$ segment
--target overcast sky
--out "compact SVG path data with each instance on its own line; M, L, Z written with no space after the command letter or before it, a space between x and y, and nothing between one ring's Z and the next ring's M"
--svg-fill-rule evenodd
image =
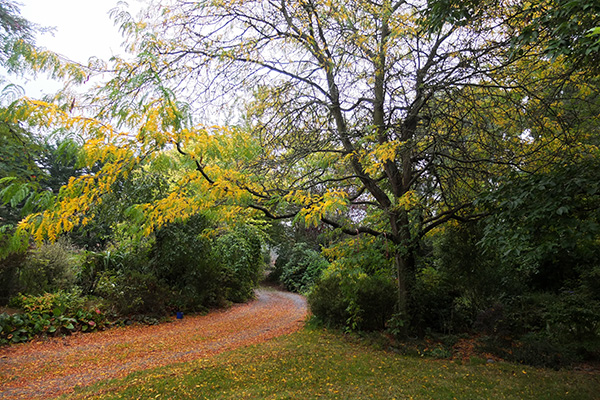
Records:
M90 57L94 56L107 60L114 55L125 54L120 45L123 40L118 30L110 18L109 11L117 6L118 0L21 0L21 13L24 18L38 25L57 28L53 34L45 34L39 36L36 43L40 46L65 56L71 60L86 64ZM23 82L28 96L38 97L42 94L54 91L59 88L59 84L52 84L43 79L39 79L34 82ZM128 0L131 13L136 14L133 10L139 9L142 5L140 0Z

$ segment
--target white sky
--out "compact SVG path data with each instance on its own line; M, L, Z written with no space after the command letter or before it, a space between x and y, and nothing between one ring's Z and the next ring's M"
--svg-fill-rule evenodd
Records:
M113 23L109 15L109 11L117 6L118 0L21 0L21 15L31 22L44 27L56 27L54 34L46 34L38 36L36 43L40 46L83 64L87 64L88 59L93 56L106 60L115 55L123 55L124 52L120 46L123 41L118 29ZM22 83L29 97L39 97L43 94L53 92L59 89L60 85L39 77L34 81L26 81ZM141 0L128 0L129 10L134 16L142 6Z

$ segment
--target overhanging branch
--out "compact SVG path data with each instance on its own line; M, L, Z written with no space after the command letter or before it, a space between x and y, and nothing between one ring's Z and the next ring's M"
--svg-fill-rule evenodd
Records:
M339 229L344 233L351 235L356 236L362 233L367 234L374 236L379 236L383 235L387 237L391 237L391 235L383 233L367 227L360 227L353 229L345 227L338 223L334 221L324 217L322 217L321 220L324 223L333 227L334 228Z
M199 161L193 157L192 158L196 164L196 168L209 183L209 184L213 185L215 183L205 172L203 167ZM182 150L181 145L178 141L176 144L177 151L181 154L185 156L190 156L190 155Z

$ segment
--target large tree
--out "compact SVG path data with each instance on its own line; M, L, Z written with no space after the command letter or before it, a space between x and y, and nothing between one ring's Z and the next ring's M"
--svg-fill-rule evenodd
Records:
M541 57L535 45L524 46L518 56L510 48L517 8L512 1L464 2L466 6L440 16L431 3L398 1L249 0L217 1L163 1L149 8L144 22L134 22L126 13L117 14L137 56L133 62L116 60L113 79L92 98L98 119L115 122L125 133L119 133L98 121L74 121L94 137L87 145L91 159L101 159L107 164L97 174L72 183L64 192L66 198L33 231L40 237L49 232L51 237L84 219L85 205L100 199L117 173L127 173L139 159L147 159L161 148L180 153L179 183L165 199L142 206L149 229L162 221L184 217L203 207L227 207L231 215L253 210L270 218L303 218L309 223L325 223L351 235L371 234L389 240L397 274L400 312L406 312L411 285L416 273L415 257L419 240L434 228L452 219L467 220L480 216L472 201L484 190L495 185L494 177L507 171L539 169L563 155L572 138L556 109L564 82L572 77L566 69ZM25 104L16 114L32 119L73 124L73 118L48 104L35 111ZM222 122L227 118L229 126L209 128L209 123ZM201 126L190 123L189 114L201 119ZM187 108L176 99L187 99Z

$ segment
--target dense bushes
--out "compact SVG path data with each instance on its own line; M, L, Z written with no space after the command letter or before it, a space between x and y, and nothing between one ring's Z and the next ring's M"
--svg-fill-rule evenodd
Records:
M99 253L88 252L80 276L80 283L83 287L108 300L113 313L119 315L163 315L175 311L197 312L224 305L228 302L241 302L250 299L258 283L263 262L261 235L252 226L243 226L230 229L214 230L214 224L203 215L196 215L186 221L166 225L157 231L154 239L144 239L135 241L119 240L118 245Z
M71 288L75 282L78 262L75 250L70 244L62 240L52 243L45 243L33 249L20 269L19 283L21 287L26 288L27 293L39 295L48 292L54 292L60 290L67 290Z
M154 276L157 280L156 284L161 283L172 291L171 296L166 296L171 306L180 308L180 311L196 311L220 305L224 299L224 289L222 285L224 273L214 253L214 241L204 234L205 230L211 228L209 220L204 216L199 214L190 218L188 221L170 224L160 229L156 234L156 240L150 251L150 262L144 267L145 273Z
M392 317L397 287L391 278L393 270L384 245L376 240L367 241L363 238L338 242L324 251L333 262L311 290L308 299L313 314L326 325L365 330L386 328L404 335L431 336L465 334L477 335L481 341L482 350L516 362L558 368L573 362L600 359L600 268L589 263L589 259L578 258L567 261L572 265L565 265L564 255L552 261L560 263L556 268L572 272L556 275L557 281L546 284L542 269L521 268L502 259L492 246L483 247L484 224L450 224L430 235L419 250L415 280L412 284L408 315Z
M370 276L363 273L349 274L339 271L329 271L318 281L308 296L308 300L312 313L321 321L329 326L339 326L354 330L380 330L385 328L385 324L390 318L394 312L394 308L397 297L397 290L393 280L380 275Z
M7 259L7 267L2 269L2 274L10 278L13 286L3 285L4 304L13 296L11 305L20 309L20 314L2 316L1 343L25 341L37 334L53 334L92 330L101 325L96 309L90 311L87 301L90 295L102 301L102 319L107 315L113 320L155 318L167 315L176 311L203 312L209 308L223 306L231 302L242 302L251 298L262 274L264 259L261 233L258 228L249 225L230 228L220 227L203 215L195 215L187 221L165 225L152 236L143 238L128 235L127 229L115 229L112 244L102 251L81 251L63 241L38 246L24 256ZM17 290L28 295L14 297Z
M488 242L486 248L482 246L483 224L458 225L449 225L429 238L432 251L428 258L422 259L411 304L411 327L417 334L434 333L454 334L464 332L482 335L485 350L510 360L540 366L561 367L574 361L600 357L600 297L598 268L581 262L582 258L566 260L564 254L554 260L555 268L563 271L551 278L546 273L527 264L523 268L497 256L498 251Z
M316 281L329 264L328 262L320 253L309 247L309 245L301 242L296 244L287 251L280 254L276 262L276 269L280 282L284 285L287 290L300 293L305 293L310 290Z
M348 306L349 308L349 302L342 290L342 277L337 274L332 274L321 277L308 295L308 303L312 312L320 321L329 326L345 326L349 317Z
M126 271L107 271L103 273L97 289L96 294L107 300L111 315L128 317L145 315L157 317L166 315L169 310L168 306L173 297L166 284L160 280L153 274L145 273L132 270Z
M558 368L574 362L600 358L600 302L587 293L569 291L558 294L542 293L528 293L513 297L479 313L473 326L475 331L484 335L484 350L494 353L506 359L531 365Z
M20 292L39 295L48 292L52 292L60 290L68 290L75 284L77 271L79 264L78 256L75 248L65 240L60 240L54 243L46 243L33 247L30 251L11 254L0 261L0 304L6 304L10 298Z
M170 224L157 231L154 240L146 239L133 243L122 240L119 247L97 254L91 254L85 267L86 287L93 288L95 293L110 301L113 313L121 315L162 315L175 311L197 312L224 305L228 302L242 302L251 298L258 283L263 262L261 235L250 226L242 226L227 230L214 231L214 225L203 215L196 215L187 221Z
M10 254L5 258L0 260L0 304L7 304L11 297L18 293L19 283L19 268L25 262L27 255L26 251Z
M324 250L324 254L333 261L314 286L308 297L309 304L314 315L327 325L341 326L351 330L374 330L383 329L395 310L397 298L397 287L395 282L392 278L393 274L392 262L389 256L389 244L381 238L365 237L358 237L337 241Z
M263 269L264 259L262 249L261 235L258 229L248 225L237 227L237 228L221 236L216 239L213 251L213 256L220 268L222 275L222 280L220 283L220 289L225 291L225 299L234 302L243 302L253 297L254 293L254 288L258 285Z

